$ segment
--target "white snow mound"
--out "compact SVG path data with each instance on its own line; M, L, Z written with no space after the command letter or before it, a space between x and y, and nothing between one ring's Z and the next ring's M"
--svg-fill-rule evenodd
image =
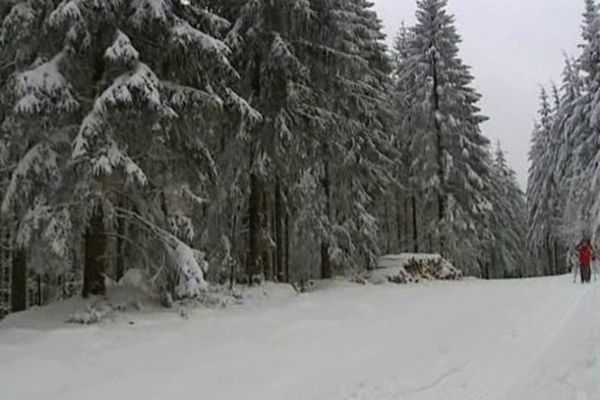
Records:
M85 302L84 307L78 311L69 315L66 319L66 322L74 323L89 324L98 323L108 318L113 316L118 312L138 312L149 306L157 307L159 303L157 294L151 290L146 277L143 271L138 269L129 269L117 283L107 281L107 292L105 297L98 297L92 298Z

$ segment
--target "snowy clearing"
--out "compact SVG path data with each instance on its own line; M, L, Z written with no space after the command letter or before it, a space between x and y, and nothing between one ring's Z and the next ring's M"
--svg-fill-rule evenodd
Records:
M600 337L600 287L595 284L586 287L573 284L569 276L528 280L488 282L482 281L438 282L409 286L364 286L335 282L319 286L314 293L297 296L279 288L277 295L225 310L195 310L186 320L170 312L145 312L96 326L66 325L50 318L50 310L13 315L0 325L0 398L4 400L163 399L359 400L406 400L545 399L600 399L598 390ZM55 305L54 319L69 305Z

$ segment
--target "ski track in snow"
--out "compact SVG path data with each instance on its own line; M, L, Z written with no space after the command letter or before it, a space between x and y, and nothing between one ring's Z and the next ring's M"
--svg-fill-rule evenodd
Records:
M468 281L407 286L359 286L335 282L309 295L272 300L221 311L197 310L186 321L170 313L143 313L134 317L135 326L123 321L88 327L62 325L45 316L43 321L32 321L39 313L17 315L0 324L0 400L66 400L124 398L131 400L177 399L252 400L600 400L600 284L574 285L568 276L516 281Z

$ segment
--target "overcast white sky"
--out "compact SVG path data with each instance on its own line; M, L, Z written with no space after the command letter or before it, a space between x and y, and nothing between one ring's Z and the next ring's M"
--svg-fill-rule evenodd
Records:
M527 156L533 122L538 105L540 85L547 85L553 81L559 83L563 65L563 53L576 54L580 35L581 15L583 11L583 0L449 0L449 9L455 16L457 28L463 39L461 54L466 63L473 67L477 88L483 95L482 109L491 120L484 125L484 131L493 141L500 140L508 154L509 161L518 174L523 187L526 182L528 166ZM413 24L416 0L373 0L377 11L384 24L390 41L403 21Z

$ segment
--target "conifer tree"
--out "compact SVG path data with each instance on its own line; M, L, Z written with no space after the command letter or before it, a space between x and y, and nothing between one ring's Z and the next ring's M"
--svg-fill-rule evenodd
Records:
M64 261L80 240L84 245L84 294L103 294L107 269L106 254L113 235L111 225L125 221L131 228L135 246L130 246L141 266L156 271L164 270L155 261L163 254L173 268L166 268L165 288L181 296L196 295L204 283L204 261L192 247L195 240L194 220L216 172L208 143L216 126L214 117L231 110L251 121L258 115L228 85L239 77L229 62L230 50L222 40L228 26L227 22L211 13L199 2L156 0L107 1L65 0L56 5L48 1L41 14L42 29L36 39L39 44L36 59L26 70L14 76L14 128L11 143L20 143L23 150L4 199L3 210L19 208L22 244L31 247L47 242L43 247ZM29 143L17 139L21 131ZM35 184L37 178L46 181L44 185ZM20 3L34 5L36 0Z
M597 202L595 193L597 193L597 156L599 147L596 139L598 131L597 94L600 87L598 64L600 53L600 17L597 4L590 0L585 0L585 11L583 17L581 55L576 59L567 57L563 74L563 82L559 91L553 131L550 144L551 162L554 173L553 185L556 189L552 199L555 208L554 215L560 222L556 235L570 248L581 239L581 235L594 230L597 213Z
M390 103L389 98L390 81L388 77L390 66L384 45L381 23L371 8L371 4L361 0L321 1L320 15L322 19L314 41L319 58L312 63L311 74L320 115L330 114L330 121L324 120L318 128L320 135L318 147L322 161L322 192L324 196L324 230L326 234L322 246L322 269L324 277L331 277L335 266L340 270L358 270L375 266L379 251L378 238L378 226L374 213L375 202L389 186L391 177L386 170L392 166L389 139Z
M481 134L480 125L487 119L480 114L478 106L480 95L471 87L473 78L468 69L459 57L460 37L456 31L453 17L447 13L445 0L423 0L418 2L417 23L412 29L410 48L410 63L408 79L414 79L409 85L414 91L409 95L413 100L411 107L407 112L412 123L409 129L411 153L420 155L413 163L418 174L417 180L424 183L421 193L424 201L424 213L429 220L427 236L434 245L432 250L441 252L470 271L477 269L483 253L483 238L490 237L486 219L491 207L486 193L489 185L490 167L488 140Z
M543 274L555 274L560 272L559 260L561 252L559 244L559 229L562 211L559 207L559 194L557 176L555 166L559 158L560 144L561 140L558 128L558 116L557 99L553 107L545 89L542 89L540 98L542 103L539 111L539 119L534 129L530 154L531 167L529 175L527 195L529 222L528 240L532 249L537 256L543 256Z
M492 175L492 191L491 198L493 209L491 216L491 229L493 236L491 244L489 269L485 275L489 278L511 278L527 276L537 273L528 264L526 241L526 211L525 196L518 184L515 173L508 165L503 151L499 145L496 150Z
M227 42L234 51L233 61L242 78L239 86L240 92L263 116L262 122L254 126L246 138L247 154L244 158L249 172L246 204L248 212L248 240L247 273L251 278L259 274L268 280L289 278L285 272L290 257L288 245L284 245L281 237L285 231L287 237L292 229L292 221L284 227L281 221L288 219L296 196L294 190L301 177L298 163L311 150L302 148L306 145L306 132L312 118L309 106L311 93L308 84L308 70L304 56L312 10L309 1L286 0L277 4L267 1L254 1L242 1L220 6L233 23L233 27L228 34ZM287 260L282 256L285 250Z

